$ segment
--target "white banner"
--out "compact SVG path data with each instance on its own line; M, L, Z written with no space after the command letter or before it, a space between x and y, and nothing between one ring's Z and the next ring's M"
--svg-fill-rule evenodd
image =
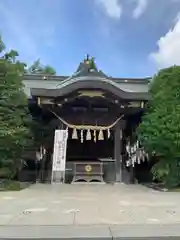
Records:
M53 161L52 171L65 171L66 160L66 156L67 142L68 134L67 130L55 130L54 144Z

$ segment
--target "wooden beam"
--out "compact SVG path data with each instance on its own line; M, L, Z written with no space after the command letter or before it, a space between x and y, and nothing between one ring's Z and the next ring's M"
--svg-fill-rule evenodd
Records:
M122 182L122 128L121 130L120 125L118 122L114 129L114 150L115 166L116 178L116 182Z

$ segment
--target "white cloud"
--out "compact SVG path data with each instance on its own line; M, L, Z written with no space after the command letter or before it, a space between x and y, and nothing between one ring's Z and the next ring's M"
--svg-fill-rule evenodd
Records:
M133 12L133 17L136 19L138 19L145 11L147 7L148 1L149 0L136 0L137 4L137 5Z
M102 6L106 14L110 17L115 19L119 19L121 17L122 11L122 7L119 2L119 0L96 0L97 3L101 6Z
M180 15L178 15L178 18L177 18L173 28L169 30L166 34L159 39L157 43L158 49L156 52L150 54L150 58L156 63L158 67L162 68L174 65L180 65Z

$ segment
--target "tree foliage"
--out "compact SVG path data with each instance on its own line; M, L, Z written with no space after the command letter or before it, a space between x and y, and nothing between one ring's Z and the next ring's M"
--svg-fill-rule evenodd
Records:
M138 135L141 142L145 148L149 153L155 153L159 160L153 167L152 171L154 178L162 181L170 186L175 186L180 184L180 66L174 66L169 68L161 70L154 78L150 86L150 91L152 98L150 102L147 110L138 129Z
M31 121L28 109L28 101L26 96L24 92L22 78L24 72L25 64L17 60L18 52L12 49L10 52L3 53L5 49L5 46L1 39L0 40L0 80L0 169L1 167L0 176L5 175L9 177L13 177L21 166L22 164L22 157L25 148L31 144L32 140L31 134L29 130L29 125Z
M55 69L48 65L43 66L40 61L40 59L36 60L27 70L27 73L34 74L39 74L52 75L56 75L56 73Z
M89 63L90 69L97 70L97 67L95 62L95 58L93 56L89 61Z

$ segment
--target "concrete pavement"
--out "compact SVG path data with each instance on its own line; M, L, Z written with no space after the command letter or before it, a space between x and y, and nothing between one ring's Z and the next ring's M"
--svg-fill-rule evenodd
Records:
M130 240L169 240L180 239L179 225L166 225L162 226L152 225L131 225L133 226L125 225L118 226L108 226L110 227L104 226L69 226L71 227L63 226L4 226L0 226L0 239L29 239L27 240L34 239L89 239L94 240L98 239L107 240L111 239Z
M49 230L58 225L58 231L64 229L65 232L73 231L78 232L76 229L85 228L91 229L91 234L95 231L98 238L111 237L113 229L117 229L127 226L132 229L142 228L142 226L152 228L166 225L165 229L176 226L176 235L177 233L177 227L180 222L180 193L158 192L139 185L129 185L119 184L115 185L97 184L81 184L63 185L61 184L47 185L36 184L29 188L18 192L0 192L0 232L7 228L10 233L12 229L19 228L24 229L22 232L27 228L39 229L44 226L48 226ZM34 234L38 231L33 230ZM82 229L82 233L86 231Z
M108 185L94 184L90 185L84 184L60 185L44 185L38 184L19 192L0 192L0 205L4 207L0 209L0 224L3 225L58 225L103 225L126 224L176 224L180 223L180 193L159 192L137 185L125 185L121 184L115 185Z

